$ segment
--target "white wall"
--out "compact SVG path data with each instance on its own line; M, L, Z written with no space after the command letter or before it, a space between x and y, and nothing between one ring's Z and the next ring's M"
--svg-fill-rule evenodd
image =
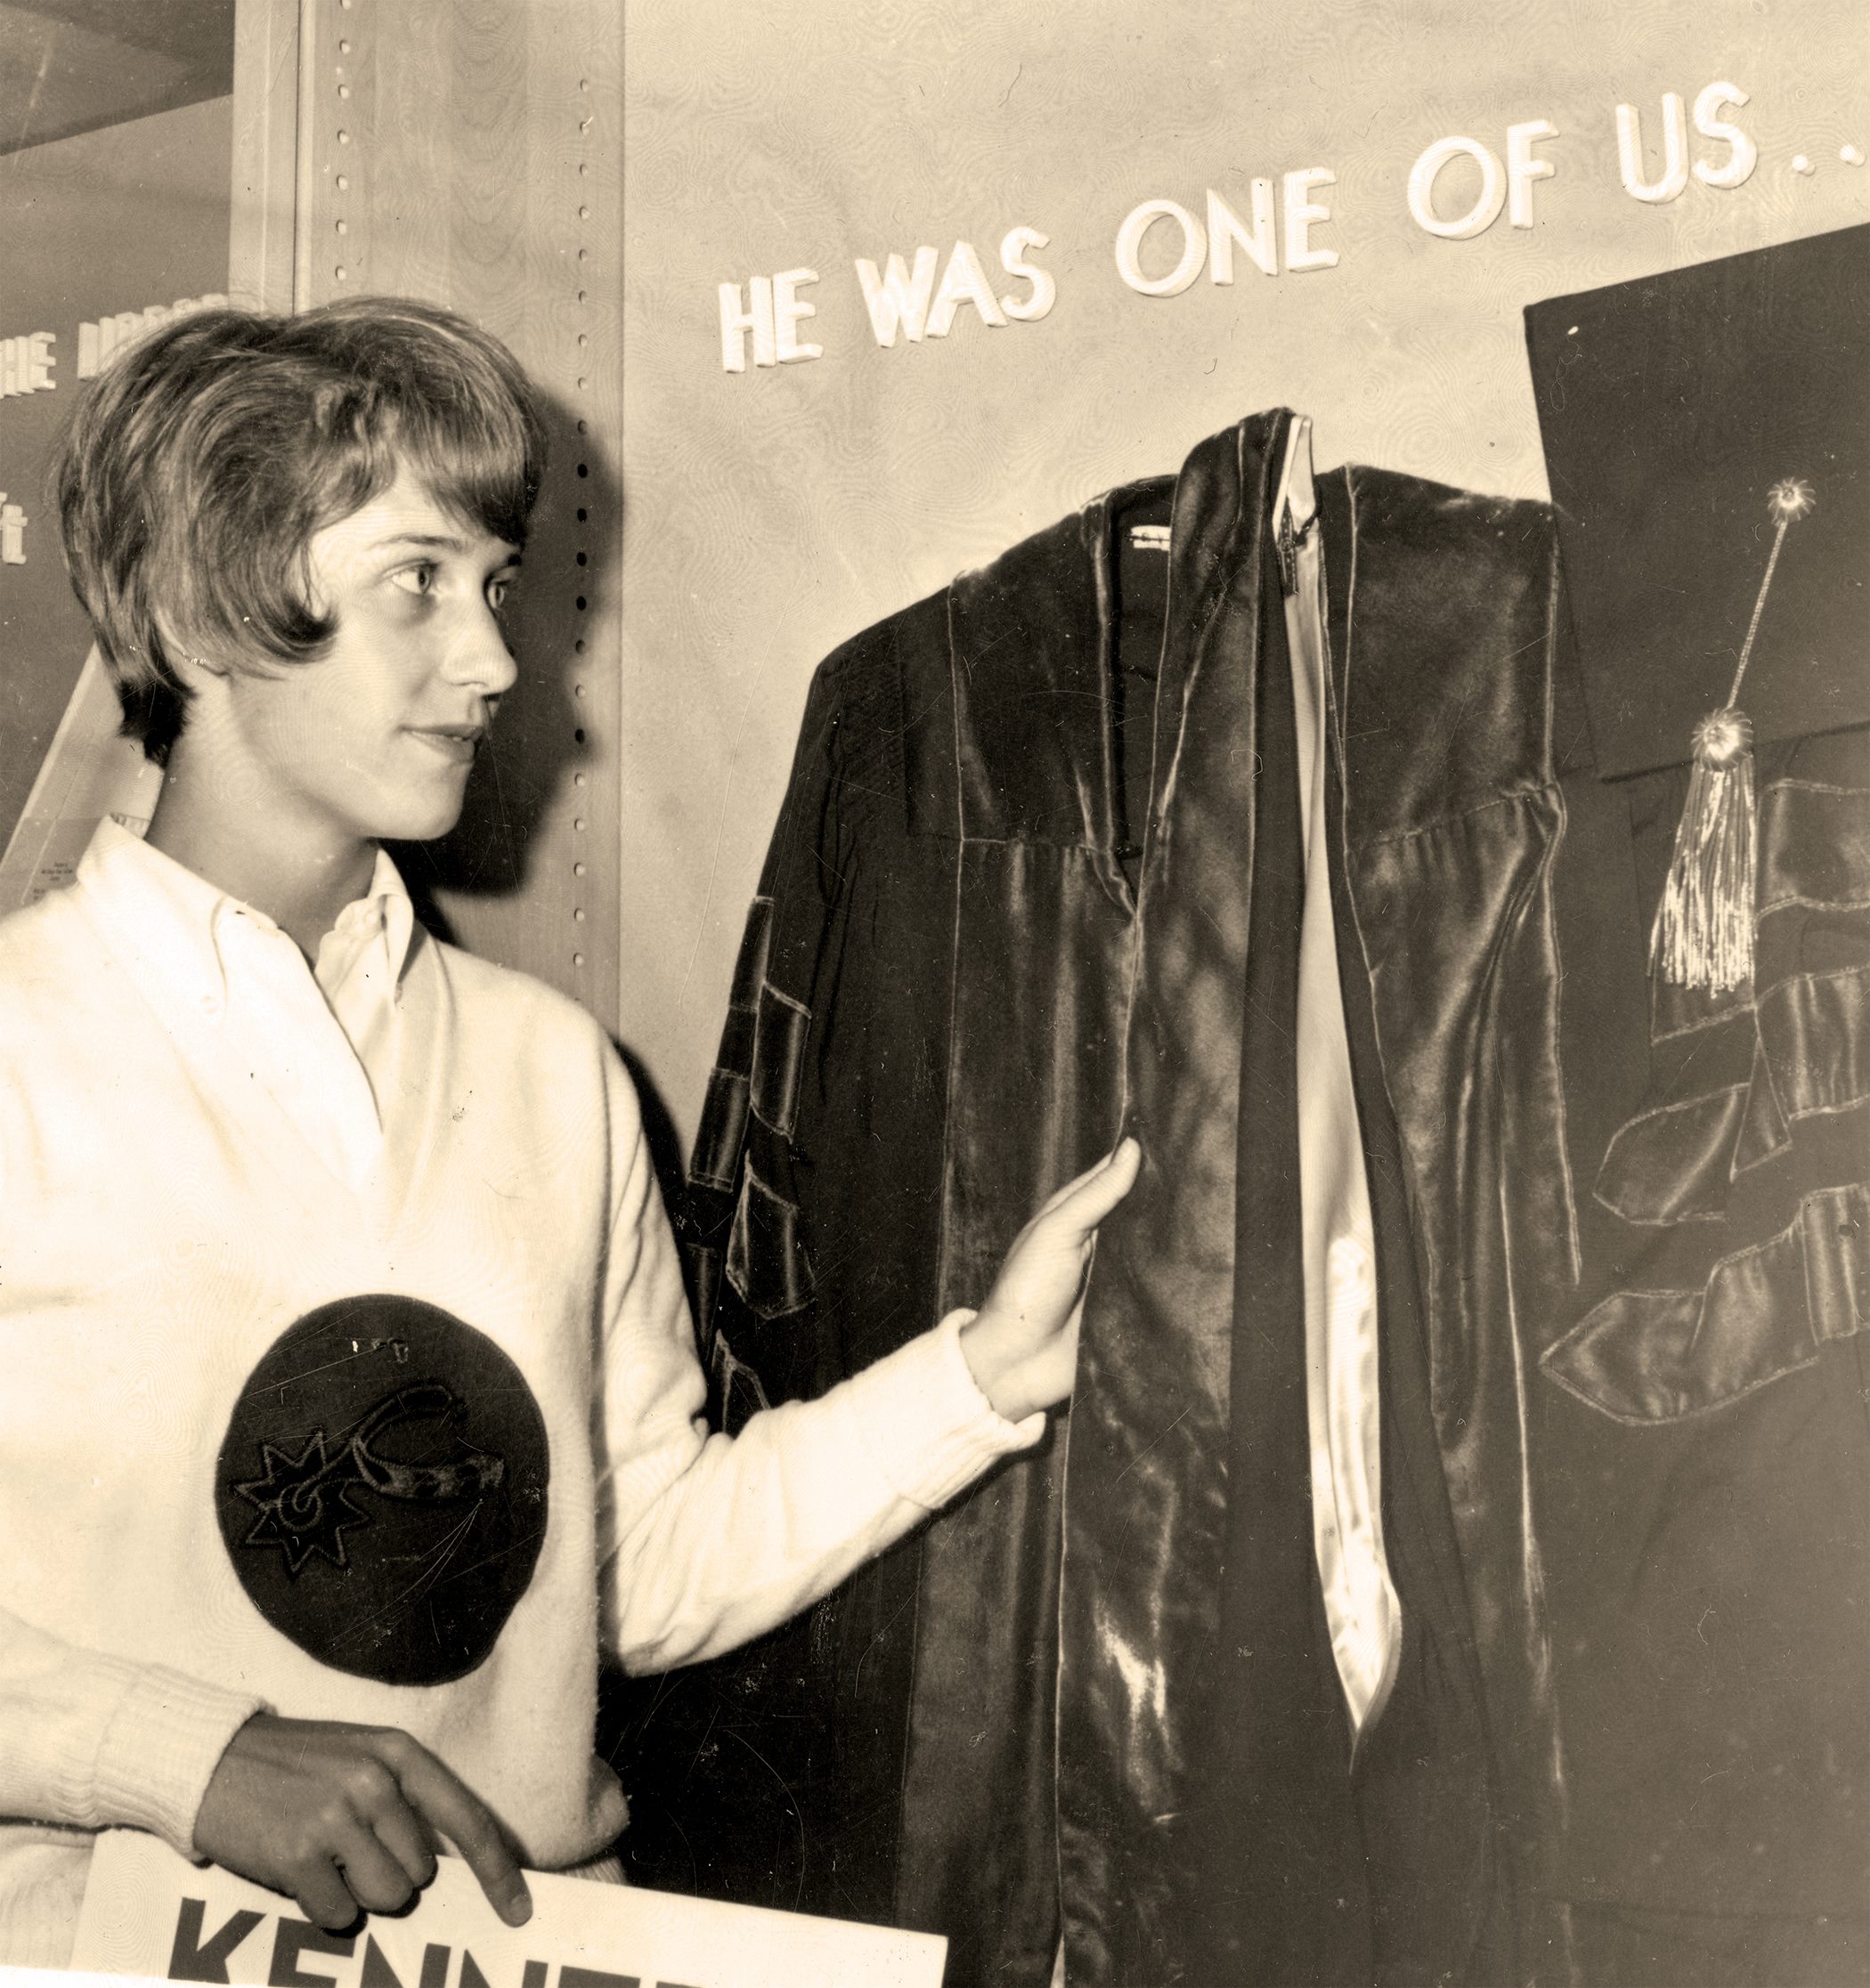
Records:
M1842 147L1870 153L1870 41L1859 0L1496 0L1494 4L1067 0L631 0L626 28L624 584L622 1028L689 1133L721 1020L734 945L782 789L809 672L829 647L1118 481L1175 468L1194 442L1248 411L1285 402L1314 415L1321 465L1352 458L1513 495L1546 495L1519 314L1527 302L1870 219L1870 168L1841 159ZM1313 246L1337 250L1337 266L1265 278L1240 256L1235 282L1150 299L1125 288L1111 255L1119 223L1142 200L1166 196L1200 214L1209 187L1249 215L1252 182L1313 166L1336 173ZM852 261L971 239L996 274L1000 237L1018 223L1045 231L1058 301L1044 321L989 329L967 305L947 338L875 345ZM1614 106L1639 106L1657 173L1663 92L1695 96L1717 79L1738 85L1760 161L1744 185L1646 205L1620 184ZM1437 240L1409 217L1411 163L1435 139L1465 134L1505 155L1507 126L1544 118L1557 130L1536 148L1557 170L1532 188L1534 225ZM721 369L716 285L802 267L820 272L797 336L824 345L822 359L730 375ZM1477 176L1458 165L1440 187L1444 213L1466 207ZM1720 165L1728 148L1700 139L1692 155Z

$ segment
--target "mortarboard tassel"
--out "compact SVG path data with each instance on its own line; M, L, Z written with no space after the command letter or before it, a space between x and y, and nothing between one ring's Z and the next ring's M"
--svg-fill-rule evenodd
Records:
M1737 986L1752 974L1752 921L1756 858L1751 720L1730 705L1709 714L1694 728L1692 767L1687 795L1652 938L1651 968L1671 984L1722 990Z
M1777 531L1726 703L1702 719L1692 734L1693 759L1687 795L1652 936L1650 969L1671 984L1724 992L1750 978L1753 970L1753 920L1757 858L1752 724L1736 702L1786 531L1811 510L1816 500L1810 484L1793 478L1773 485L1767 502Z

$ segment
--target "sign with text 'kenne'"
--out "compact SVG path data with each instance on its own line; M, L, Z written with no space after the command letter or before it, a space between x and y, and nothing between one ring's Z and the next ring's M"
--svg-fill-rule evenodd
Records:
M146 1833L113 1830L99 1838L71 1963L75 1969L208 1983L270 1984L270 1988L939 1988L947 1945L942 1938L529 1872L534 1915L524 1927L508 1927L487 1903L467 1865L451 1856L439 1859L437 1875L410 1911L392 1917L369 1915L354 1933L331 1935L306 1921L291 1901L218 1869L196 1867Z

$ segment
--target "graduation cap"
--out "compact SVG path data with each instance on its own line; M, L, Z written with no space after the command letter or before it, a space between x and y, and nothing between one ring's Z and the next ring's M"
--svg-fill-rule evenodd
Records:
M1656 930L1656 962L1668 978L1687 985L1733 986L1751 972L1753 865L1752 744L1870 723L1870 224L1538 304L1526 310L1528 350L1597 767L1606 779L1689 762L1691 789Z

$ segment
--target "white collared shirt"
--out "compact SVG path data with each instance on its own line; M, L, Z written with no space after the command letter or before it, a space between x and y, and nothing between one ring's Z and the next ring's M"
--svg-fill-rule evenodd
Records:
M205 1018L220 1034L227 1052L255 1083L262 1083L331 1171L360 1194L370 1193L383 1167L386 1126L397 1103L402 1046L400 987L414 931L413 908L395 864L380 848L367 893L341 910L310 969L297 945L268 914L240 901L111 821L104 822L86 853L82 872L89 892L134 910L126 921L148 977L146 993L174 1028Z

